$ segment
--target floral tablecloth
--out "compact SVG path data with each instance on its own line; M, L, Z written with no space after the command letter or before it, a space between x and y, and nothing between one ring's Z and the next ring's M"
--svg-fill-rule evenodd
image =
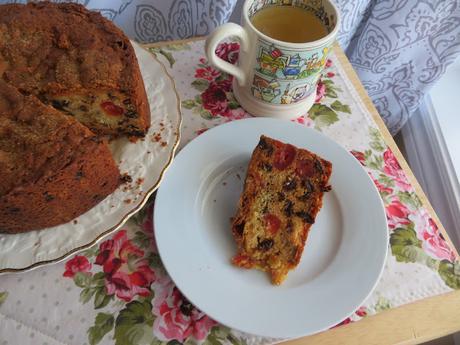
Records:
M152 213L154 196L148 204L119 230L92 247L60 263L46 266L27 272L0 276L0 345L15 344L32 344L43 345L66 344L169 345L202 343L208 345L233 344L259 344L273 342L273 340L247 335L220 325L197 309L184 298L164 270L157 251L153 234ZM316 103L306 117L299 117L296 122L317 129L340 143L358 159L375 182L385 204L390 234L390 249L383 275L374 292L355 313L340 324L346 324L400 305L460 288L460 264L455 252L444 239L435 222L421 201L391 150L385 142L377 126L352 83L347 77L337 56L332 53L317 89ZM166 66L175 81L183 106L183 119L181 147L207 129L226 122L249 117L233 97L231 89L231 77L210 67L203 55L203 41L149 48ZM237 61L238 47L237 43L224 43L218 49L218 55L231 62Z

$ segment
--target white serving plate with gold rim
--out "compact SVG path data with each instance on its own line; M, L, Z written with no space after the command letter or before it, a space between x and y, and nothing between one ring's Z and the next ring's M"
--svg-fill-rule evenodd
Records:
M183 148L168 171L156 197L154 214L155 236L160 255L167 271L183 294L198 308L220 323L247 333L275 338L293 338L312 334L332 327L353 313L372 292L383 270L388 248L388 231L383 203L373 182L358 161L340 145L317 131L285 120L257 118L234 121L208 130ZM235 214L238 199L242 190L248 162L261 134L307 149L332 162L331 191L325 194L323 205L311 230L299 266L291 272L282 286L272 286L267 274L257 270L247 270L231 266L230 259L236 252L236 246L231 234L230 218Z
M132 183L122 186L92 209L68 223L46 229L20 234L0 234L0 273L24 271L46 264L59 261L78 251L89 247L107 235L117 230L146 203L147 199L158 187L165 171L171 163L180 139L181 114L179 97L172 79L168 74L165 68L152 54L133 42L134 47L144 82L151 112L151 126L145 138L134 143L124 138L116 140L110 145L115 160L122 174L127 172L132 178Z

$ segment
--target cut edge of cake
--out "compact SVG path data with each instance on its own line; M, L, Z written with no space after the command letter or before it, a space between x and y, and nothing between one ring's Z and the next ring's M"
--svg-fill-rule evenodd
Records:
M59 112L52 107L44 104L32 95L25 96L12 86L0 80L0 172L7 184L0 189L0 233L16 233L42 229L65 223L87 211L113 192L122 182L119 170L106 141L98 137L87 128L76 120ZM33 169L32 173L20 173L26 169Z

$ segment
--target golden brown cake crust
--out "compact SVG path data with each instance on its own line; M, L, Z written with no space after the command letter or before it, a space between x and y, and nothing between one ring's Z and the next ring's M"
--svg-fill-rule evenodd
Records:
M118 169L114 163L111 154L105 144L88 141L83 143L83 147L74 159L72 163L48 178L42 177L36 182L15 189L0 198L0 232L17 233L47 228L68 222L78 216L91 209L117 188L120 182Z
M0 5L0 74L2 78L18 88L22 92L33 94L56 107L78 117L82 123L82 118L89 117L89 110L98 110L105 114L104 109L113 112L104 117L102 123L87 121L86 125L101 134L143 136L150 125L150 112L145 90L135 54L128 38L114 24L97 13L89 11L81 5L69 3L60 3L40 2L38 3ZM79 96L77 101L66 96ZM110 106L100 108L102 103ZM98 104L92 104L95 98ZM116 114L122 110L125 114Z
M311 152L304 149L300 149L262 135L260 140L253 152L248 169L243 192L240 198L237 211L232 223L232 232L238 247L238 252L232 260L233 264L240 267L261 269L271 274L272 283L278 285L282 283L287 275L288 271L296 267L300 260L311 225L315 222L316 216L322 206L323 193L329 190L328 181L332 171L332 164Z
M120 175L107 144L99 139L89 130L74 119L59 112L53 108L42 103L34 96L24 96L12 86L0 80L0 177L0 232L17 233L54 226L68 221L88 210L114 191L120 183Z

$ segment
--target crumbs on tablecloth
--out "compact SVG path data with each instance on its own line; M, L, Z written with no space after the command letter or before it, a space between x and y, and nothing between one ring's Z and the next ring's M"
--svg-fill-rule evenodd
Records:
M162 147L168 146L167 145L167 143L163 141L160 143Z
M137 178L136 181L136 185L139 186L144 182L144 178Z
M123 201L127 204L129 204L133 201L130 199L126 199Z

